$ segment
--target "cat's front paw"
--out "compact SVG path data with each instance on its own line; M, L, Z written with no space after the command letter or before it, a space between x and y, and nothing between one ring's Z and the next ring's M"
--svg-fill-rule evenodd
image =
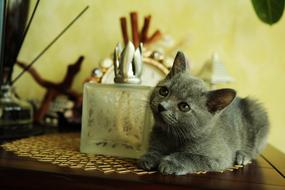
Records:
M250 163L251 163L251 158L243 151L238 151L237 150L236 155L235 163L239 165L246 165Z
M143 156L139 159L137 164L139 165L137 166L145 170L149 170L157 168L157 167L159 163L159 159L155 157L152 155L147 154Z
M159 165L159 169L160 173L167 175L172 175L170 174L177 175L184 175L190 172L191 171L186 170L186 169L179 161L174 159L169 156L168 156L164 158L163 158Z

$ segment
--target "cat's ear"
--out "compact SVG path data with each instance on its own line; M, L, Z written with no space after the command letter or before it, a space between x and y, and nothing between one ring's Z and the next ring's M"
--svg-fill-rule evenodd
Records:
M226 89L221 89L210 91L207 94L207 105L206 103L209 112L214 113L223 109L227 106L233 101L236 96L236 91L232 89L224 88Z
M167 74L167 78L171 78L175 75L179 73L184 72L190 69L188 68L190 67L188 61L185 56L183 52L178 51L174 60L173 66L172 67L168 75Z

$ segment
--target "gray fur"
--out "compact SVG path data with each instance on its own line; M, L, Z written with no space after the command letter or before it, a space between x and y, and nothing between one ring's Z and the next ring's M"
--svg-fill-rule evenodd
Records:
M147 153L139 160L138 165L145 170L158 169L161 173L166 174L182 175L199 171L220 171L233 166L235 164L246 164L256 157L265 146L268 134L269 124L267 114L263 107L253 99L236 97L235 91L231 89L222 89L213 91L209 91L203 81L190 75L189 70L189 66L182 52L178 52L169 75L157 85L152 94L150 100L150 104L155 120L155 124L152 130L149 149ZM185 112L180 111L178 104L185 101L190 107L190 110ZM164 91L159 89L167 87L168 94ZM182 110L188 109L184 105ZM165 97L160 94L167 94Z

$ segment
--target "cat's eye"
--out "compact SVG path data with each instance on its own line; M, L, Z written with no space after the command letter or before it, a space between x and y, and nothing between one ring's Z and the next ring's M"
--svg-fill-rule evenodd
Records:
M190 111L190 107L186 102L182 102L178 104L178 106L179 110L183 112L187 112Z
M159 89L159 94L162 96L166 97L169 93L169 91L167 87L164 86Z

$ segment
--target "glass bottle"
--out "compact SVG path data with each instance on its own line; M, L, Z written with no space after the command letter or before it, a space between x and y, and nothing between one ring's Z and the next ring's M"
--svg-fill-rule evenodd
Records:
M33 126L32 124L33 120L33 110L31 104L25 101L18 99L15 95L11 86L9 85L1 85L0 94L0 138L13 138L23 136L26 132L31 130Z
M148 101L152 87L140 85L142 69L142 46L136 49L130 41L122 52L120 46L117 46L114 53L114 60L115 84L107 84L85 83L84 88L82 126L80 151L86 153L92 153L116 156L124 157L137 158L144 154L147 150L149 133L150 133L153 121L151 112Z

